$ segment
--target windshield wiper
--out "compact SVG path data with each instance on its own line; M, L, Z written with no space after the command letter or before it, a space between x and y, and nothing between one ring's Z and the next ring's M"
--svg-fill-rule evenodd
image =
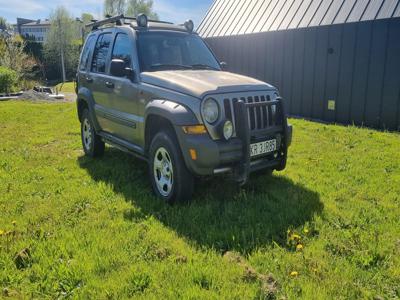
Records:
M154 64L149 67L152 69L177 69L175 68L184 69L192 69L192 66L179 64Z
M194 69L204 69L215 70L219 71L219 69L205 64L194 64L190 66Z

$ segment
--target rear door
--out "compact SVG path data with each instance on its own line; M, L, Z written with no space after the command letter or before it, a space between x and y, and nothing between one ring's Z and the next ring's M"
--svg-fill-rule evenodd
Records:
M138 145L137 136L137 126L138 122L142 122L143 118L138 116L137 113L138 86L133 77L128 78L128 76L120 77L115 77L110 74L108 81L113 92L109 96L111 127L111 133L125 140ZM115 38L111 53L111 59L122 59L125 63L125 68L135 69L134 65L135 45L133 37L125 32L117 32Z
M88 75L90 68L90 59L92 56L94 45L96 41L96 36L93 34L88 36L85 43L81 56L79 65L77 78L78 86L81 87L86 88L90 88L91 90L91 86L92 85L87 82Z
M113 36L113 32L111 31L105 31L99 34L94 48L93 55L90 67L90 71L87 75L86 82L92 92L95 103L95 110L98 121L103 131L111 132L112 128L112 124L108 118L110 107L109 95L113 90L108 85L108 63L110 54L110 50Z

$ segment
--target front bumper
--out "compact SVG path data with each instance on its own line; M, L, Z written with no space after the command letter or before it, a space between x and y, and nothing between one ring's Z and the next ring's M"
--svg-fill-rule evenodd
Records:
M292 140L292 126L288 124L282 104L280 99L276 99L282 106L281 112L283 116L282 125L270 127L255 133L250 131L249 126L247 110L250 105L272 105L274 102L251 104L240 101L235 103L236 119L236 133L237 137L233 138L228 141L220 140L215 141L210 138L208 134L200 135L188 135L184 133L181 127L177 126L175 128L185 162L187 167L193 174L201 176L225 173L231 173L236 181L243 183L247 181L250 173L262 169L269 168L279 170L283 170L286 165L287 152ZM254 159L250 157L250 144L254 142L270 139L275 137L279 142L279 147L276 152L265 155ZM195 161L190 157L190 149L194 149L198 155Z

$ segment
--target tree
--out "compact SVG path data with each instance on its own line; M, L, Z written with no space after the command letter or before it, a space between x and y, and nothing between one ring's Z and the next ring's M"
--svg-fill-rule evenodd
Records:
M16 82L15 86L19 86L19 88L24 88L28 87L29 81L36 80L42 77L42 71L40 68L40 62L31 55L26 53L26 42L19 36L17 35L12 37L8 37L4 39L0 39L0 65L8 69L13 71L16 75L12 78L16 78Z
M80 20L82 21L81 25L82 27L81 31L83 34L85 38L90 31L90 28L86 28L85 24L86 25L90 23L91 23L94 18L92 14L88 13L82 13L81 18Z
M143 13L147 15L150 19L158 20L158 15L153 10L153 0L127 0L127 5L126 14L130 16L136 16L141 13Z
M141 13L146 14L150 19L154 19L158 20L158 15L154 12L153 7L153 0L104 0L104 16L109 15L113 16L121 14L125 14L128 16L136 16Z
M17 81L18 77L16 72L10 69L3 66L0 66L0 92L4 92L8 93L13 91L17 85Z
M30 58L30 56L26 54L24 50L25 46L25 42L17 36L16 37L8 38L4 40L4 44L1 46L2 50L0 50L1 54L0 59L0 65L8 68L15 71L18 77L18 80L22 79L32 68L34 64L34 60Z
M0 30L7 30L8 28L7 22L5 18L1 17L0 18Z
M78 63L79 55L79 45L75 42L80 40L79 24L71 15L65 7L59 5L50 16L50 21L51 25L44 47L44 54L47 67L52 64L60 66L59 71L61 71L61 76L63 81L66 81L67 75L72 75L75 71Z
M109 15L113 16L125 13L126 4L126 0L105 0L104 3L104 16Z

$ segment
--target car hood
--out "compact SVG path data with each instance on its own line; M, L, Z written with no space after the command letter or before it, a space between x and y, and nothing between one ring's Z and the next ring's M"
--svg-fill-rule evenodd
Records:
M171 71L145 72L141 73L142 82L186 94L201 98L208 94L213 94L239 92L243 92L261 90L275 89L274 87L264 82L245 76L223 71L203 70L175 70Z

